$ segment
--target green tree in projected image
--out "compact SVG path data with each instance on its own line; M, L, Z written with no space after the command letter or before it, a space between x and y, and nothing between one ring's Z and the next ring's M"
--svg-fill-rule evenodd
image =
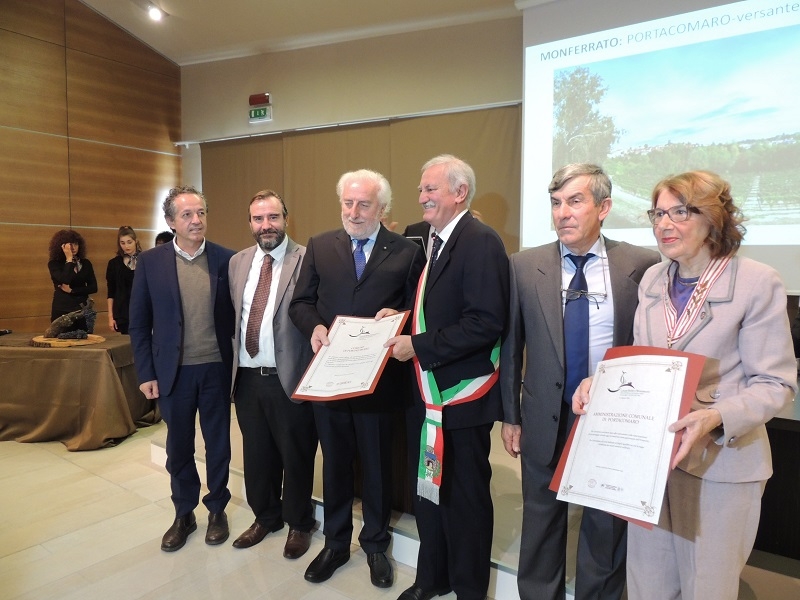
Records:
M567 163L580 162L597 162L599 157L607 157L612 146L619 139L619 133L612 118L601 114L597 107L605 95L606 89L601 78L582 66L557 73L555 77L554 90L553 172Z

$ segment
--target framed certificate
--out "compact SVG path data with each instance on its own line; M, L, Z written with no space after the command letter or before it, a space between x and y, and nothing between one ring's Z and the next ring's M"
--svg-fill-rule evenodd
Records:
M328 332L329 345L321 347L309 365L291 398L300 400L323 401L339 400L373 393L389 357L390 349L384 347L385 342L399 334L411 312L405 311L377 321L373 318L337 316Z
M689 412L705 359L701 356L659 348L630 346L611 349L599 364L593 380L586 414L577 419L551 487L557 494L558 499L606 511L627 519L651 525L658 521L671 461L677 451L678 441L675 434L668 431L668 426Z

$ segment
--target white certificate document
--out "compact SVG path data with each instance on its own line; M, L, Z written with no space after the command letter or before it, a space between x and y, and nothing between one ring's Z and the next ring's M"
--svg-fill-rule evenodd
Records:
M321 347L308 367L292 397L296 399L323 401L337 400L369 394L373 392L389 356L390 349L384 347L385 342L399 333L408 317L409 310L377 320L373 318L337 316L328 332L330 345Z
M557 499L606 511L620 516L655 524L658 520L669 470L675 434L668 431L668 426L678 420L689 359L685 357L663 355L636 355L604 360L598 364L591 388L587 413L579 419L558 490Z

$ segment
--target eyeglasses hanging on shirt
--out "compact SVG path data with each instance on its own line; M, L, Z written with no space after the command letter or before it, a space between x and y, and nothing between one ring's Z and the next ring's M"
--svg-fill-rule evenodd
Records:
M566 288L561 288L561 292L564 303L568 302L572 300L576 300L583 296L587 298L591 302L593 302L598 310L600 309L599 304L607 299L606 267L604 263L606 257L600 254L600 267L603 271L602 275L603 287L604 292L591 292L587 290L582 290ZM562 263L567 260L566 256L562 256ZM562 273L564 270L563 263L562 265ZM588 268L588 264L584 269Z

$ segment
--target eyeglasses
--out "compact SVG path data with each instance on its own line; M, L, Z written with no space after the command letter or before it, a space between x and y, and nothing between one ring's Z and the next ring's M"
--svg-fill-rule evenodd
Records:
M688 205L677 205L665 210L663 209L651 209L647 211L648 218L654 226L661 221L666 214L673 223L683 222L689 219L691 213L699 213L698 209L687 204Z
M607 293L590 292L582 290L566 289L561 289L561 292L567 302L578 299L583 296L595 303L597 309L599 310L599 303L603 301L607 298Z
M565 303L573 300L577 300L583 296L595 303L597 309L599 310L599 303L605 301L607 297L607 293L605 271L605 266L602 264L603 272L603 278L604 292L590 292L586 290L579 290L567 288L566 289L562 288L561 291L562 295L565 300ZM606 256L600 256L601 261L606 259ZM562 257L562 260L567 260L566 257Z

